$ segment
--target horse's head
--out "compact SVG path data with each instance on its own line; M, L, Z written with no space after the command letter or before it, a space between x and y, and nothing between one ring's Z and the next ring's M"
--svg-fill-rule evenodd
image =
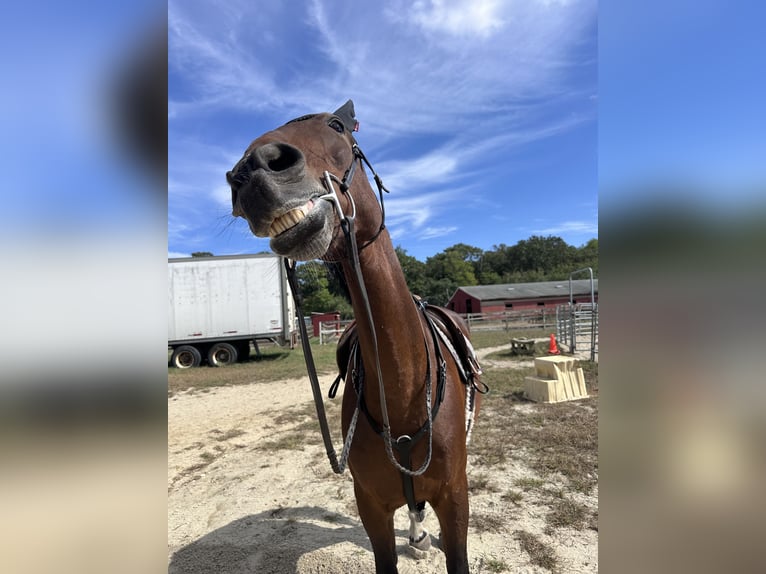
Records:
M270 237L270 246L275 253L297 260L308 260L316 258L336 259L344 250L338 231L340 221L335 204L328 200L332 184L324 172L340 179L359 160L354 151L355 142L352 132L355 128L353 105L350 101L334 113L321 113L301 117L259 137L250 144L242 158L226 176L232 191L233 215L245 218L256 237ZM372 236L380 222L380 209L366 177L360 176L352 179L347 193L337 192L337 199L344 214L349 215L355 210L357 215L357 234L363 240Z

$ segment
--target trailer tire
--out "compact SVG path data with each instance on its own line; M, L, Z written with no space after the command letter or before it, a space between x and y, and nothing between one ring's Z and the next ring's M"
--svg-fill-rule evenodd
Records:
M230 365L236 363L238 354L234 346L228 343L216 343L209 349L207 357L209 365L217 367Z
M171 363L175 368L183 369L200 366L202 360L202 356L200 352L196 347L189 345L183 345L174 349L171 359Z
M250 340L242 340L234 343L238 355L237 362L244 362L249 359L250 351Z

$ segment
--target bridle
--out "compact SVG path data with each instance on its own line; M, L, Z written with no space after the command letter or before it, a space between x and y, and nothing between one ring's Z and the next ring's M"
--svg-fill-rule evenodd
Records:
M323 183L328 192L317 199L325 199L334 205L344 234L348 243L348 237L352 232L356 216L356 207L352 196L349 192L359 161L363 161L368 167L372 173L378 189L381 211L381 223L375 234L358 248L359 252L374 242L385 228L385 208L383 192L389 192L365 155L355 140L352 146L353 157L349 167L345 172L342 179L327 171L323 172ZM333 182L337 183L342 194L346 196L351 205L352 215L346 215L343 210Z
M423 335L427 358L426 381L426 401L427 421L419 434L425 431L428 436L427 456L419 469L413 470L399 463L393 453L395 447L400 453L405 447L407 454L413 437L403 435L394 441L391 432L376 333L367 291L359 261L359 252L374 242L385 228L385 213L383 192L388 191L355 140L352 145L353 160L341 179L328 171L323 172L323 183L328 192L318 198L328 201L335 207L346 242L347 254L359 288L374 350L376 375L378 382L381 411L383 419L381 433L390 462L403 474L411 477L423 474L430 464L432 453L432 442L433 428L431 359L425 331ZM324 443L329 461L334 472L339 475L345 470L362 398L362 388L357 389L357 405L345 440L340 462L333 447L316 370L301 309L299 290L295 274L295 263L285 259L288 279L295 300L302 345ZM357 246L355 230L356 208L350 189L358 162L363 162L370 168L377 186L381 208L381 225L375 234L360 247ZM446 375L446 364L440 355L438 341L434 340L439 363L438 375L440 379L439 387L443 389L443 380ZM340 191L348 200L351 206L351 215L344 212L334 184L338 185Z

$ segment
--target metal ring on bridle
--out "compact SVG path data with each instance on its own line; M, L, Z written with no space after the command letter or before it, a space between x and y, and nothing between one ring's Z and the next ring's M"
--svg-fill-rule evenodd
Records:
M325 170L324 175L324 183L329 192L317 198L326 200L330 202L334 205L340 220L354 220L356 215L355 203L351 194L349 193L345 193L351 204L352 208L352 214L348 217L344 213L334 186L332 182L334 181L338 183L341 189L347 188L347 184L336 176Z

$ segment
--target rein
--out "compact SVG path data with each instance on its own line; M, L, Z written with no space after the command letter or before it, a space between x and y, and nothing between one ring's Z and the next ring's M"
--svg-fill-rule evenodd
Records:
M401 453L406 448L405 464L409 464L409 448L414 442L413 437L403 435L394 441L391 432L377 340L371 308L359 260L359 252L375 241L385 227L385 213L383 201L383 191L388 191L360 148L355 142L352 147L354 159L341 180L328 171L324 171L324 183L329 193L318 197L331 202L335 207L346 242L351 265L361 292L361 297L373 344L380 402L383 419L381 433L389 460L402 474L410 476L422 475L430 464L432 453L433 419L432 404L431 360L425 333L423 335L428 359L426 375L426 400L427 422L417 434L418 439L424 430L429 436L427 457L419 469L413 470L399 463L393 453L394 447ZM358 389L356 407L339 462L332 443L321 391L301 309L299 292L295 272L295 263L285 260L288 279L295 300L303 351L324 443L332 469L337 474L341 474L345 469L362 399L362 387ZM380 198L382 217L381 225L372 238L358 248L354 229L356 214L356 207L349 190L357 165L357 160L365 162L373 174ZM337 183L339 188L351 203L352 211L350 216L344 213L333 182ZM439 379L446 377L446 365L439 352L439 341L434 337L434 344L439 361Z

